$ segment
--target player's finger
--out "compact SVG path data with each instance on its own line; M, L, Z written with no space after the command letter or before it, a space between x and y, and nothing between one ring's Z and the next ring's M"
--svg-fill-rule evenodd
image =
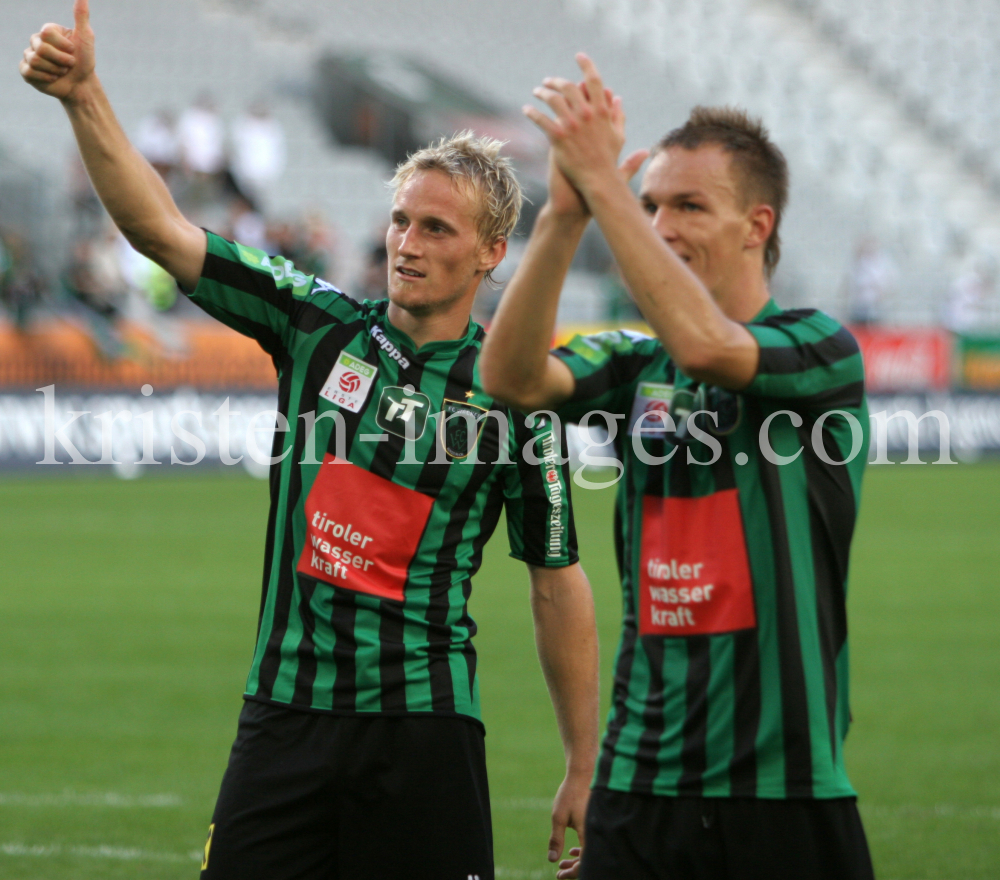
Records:
M647 149L640 149L630 154L620 166L619 170L627 182L636 174L648 157L650 151Z
M86 28L89 24L89 0L75 0L74 7L74 15L75 29L79 31Z
M572 110L566 98L559 92L544 86L533 88L533 94L540 100L545 102L551 108L558 118L567 118L572 114Z
M31 48L37 56L51 63L67 69L75 64L75 57L70 53L62 51L44 40L38 35L32 38L31 44Z
M569 105L575 111L579 111L585 103L585 99L579 87L574 83L566 79L559 77L548 77L543 80L543 85L562 94Z
M554 813L552 817L552 832L550 836L548 847L548 860L554 863L560 858L563 852L566 824L564 819Z
M578 859L566 860L560 863L556 876L558 880L572 880L579 877L580 860Z
M526 105L521 109L525 116L537 126L551 139L557 137L561 134L561 130L553 120L545 114L536 108L530 105Z
M68 72L69 68L55 65L30 50L25 50L24 59L31 68L37 72L45 73L60 76L64 75Z
M54 75L35 71L28 62L22 59L19 63L19 70L23 79L30 83L52 83L60 77Z
M69 35L72 32L58 24L48 23L42 27L38 35L45 42L63 51L72 53L75 47Z
M585 53L581 52L576 55L577 62L583 72L591 104L596 106L599 101L603 104L604 96L604 85L596 66L590 58Z

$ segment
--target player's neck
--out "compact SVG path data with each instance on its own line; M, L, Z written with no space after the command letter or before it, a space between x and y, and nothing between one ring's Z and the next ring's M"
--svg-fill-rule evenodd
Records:
M405 334L414 342L418 349L429 342L454 340L463 338L467 334L472 303L464 298L446 309L425 314L414 314L391 302L388 308L387 317L392 326Z
M743 273L734 281L717 290L713 290L713 297L725 315L731 320L742 323L750 322L764 307L771 297L766 278L758 266Z

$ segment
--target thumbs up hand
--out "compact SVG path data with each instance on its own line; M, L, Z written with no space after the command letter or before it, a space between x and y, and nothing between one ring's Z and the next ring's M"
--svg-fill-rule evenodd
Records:
M89 0L74 0L74 27L70 29L53 23L45 24L40 31L32 36L29 44L19 65L20 73L25 81L44 94L66 101L72 102L79 93L79 86L92 77L95 69L95 37L89 22Z

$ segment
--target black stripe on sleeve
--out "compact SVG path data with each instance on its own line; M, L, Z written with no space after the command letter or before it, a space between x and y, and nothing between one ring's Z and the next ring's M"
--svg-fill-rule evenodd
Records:
M806 473L819 634L832 760L836 759L837 741L836 717L838 698L837 659L847 638L846 590L850 546L855 523L857 507L852 483L846 466L829 465L819 459L812 448L810 428L805 424L798 431L802 445ZM822 437L827 457L839 462L843 455L825 424Z
M775 578L775 594L782 704L786 797L812 797L813 776L806 682L797 617L797 608L785 513L777 465L771 463L763 456L758 456L759 476L769 514ZM756 404L748 398L747 403L754 411L755 423L762 423Z
M859 352L859 346L852 334L845 327L840 327L836 332L816 342L802 343L785 346L761 346L758 370L758 376L766 374L787 374L800 372L819 367L828 367Z

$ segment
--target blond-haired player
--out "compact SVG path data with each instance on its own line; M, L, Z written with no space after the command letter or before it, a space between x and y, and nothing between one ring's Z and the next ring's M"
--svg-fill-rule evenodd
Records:
M477 287L502 261L522 203L520 189L498 143L463 134L416 153L397 173L387 240L389 301L357 303L325 281L301 273L287 260L225 240L192 225L179 211L159 176L129 144L95 73L94 39L86 0L76 0L74 29L48 24L32 38L20 67L26 82L63 102L93 184L112 218L134 247L170 272L194 302L231 327L256 339L274 360L285 430L275 435L259 629L237 736L213 817L201 875L207 880L493 878L490 811L469 594L483 549L505 507L512 555L528 564L539 654L555 706L568 769L554 804L549 858L560 854L567 825L581 831L597 744L596 636L590 588L578 564L566 474L552 422L496 407L480 385L477 363L485 332L469 318Z

